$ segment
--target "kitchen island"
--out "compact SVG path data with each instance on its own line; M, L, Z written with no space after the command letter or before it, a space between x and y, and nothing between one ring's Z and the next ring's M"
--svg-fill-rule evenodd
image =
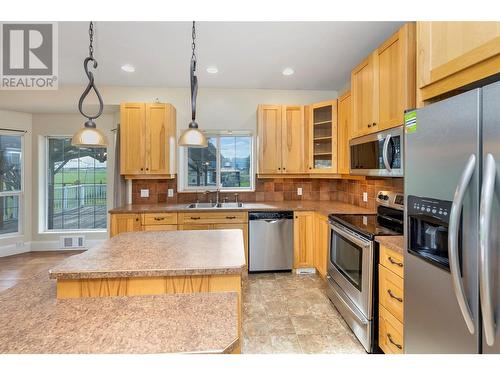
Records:
M240 345L238 330L238 294L233 292L157 295L145 296L70 299L55 299L55 281L47 279L46 272L25 280L0 294L0 353L23 354L81 354L122 353L132 354L177 353L238 353Z

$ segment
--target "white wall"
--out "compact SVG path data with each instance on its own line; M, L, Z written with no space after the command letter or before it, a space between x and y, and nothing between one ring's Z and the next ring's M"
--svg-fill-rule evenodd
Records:
M24 135L24 146L25 154L23 155L24 161L24 193L22 197L22 202L24 209L20 214L22 218L21 220L22 234L16 235L0 239L0 256L4 256L29 251L32 231L31 222L31 217L33 209L32 200L32 156L31 152L32 148L32 115L27 113L0 110L0 128L14 129L27 131ZM23 134L15 132L11 134Z
M45 156L46 136L72 136L77 130L83 126L84 120L80 114L33 114L33 157L32 161L33 167L32 192L33 190L32 241L32 246L33 250L54 250L58 248L59 237L63 232L48 232L44 230L45 222L45 202L46 192L45 188L46 184L45 178L47 165ZM107 188L108 204L109 209L112 205L113 183L114 153L114 135L111 131L116 125L113 114L103 114L96 122L98 127L103 130L108 137L109 145L108 149L107 178L108 184ZM108 234L104 232L87 231L85 235L87 241L103 240L107 238ZM69 235L74 234L70 231L64 231L63 235Z

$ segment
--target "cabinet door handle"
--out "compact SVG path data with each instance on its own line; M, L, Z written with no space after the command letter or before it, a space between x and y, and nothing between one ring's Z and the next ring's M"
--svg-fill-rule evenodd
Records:
M395 261L390 255L388 258L388 259L390 263L396 265L400 267L403 267L403 263Z
M226 219L236 219L236 216L226 216Z
M157 221L162 221L166 218L162 217L154 217L154 220Z
M145 170L143 169L145 168L140 168L141 171Z
M395 296L391 290L389 288L387 291L390 297L402 303L403 301L404 300L400 297Z
M392 338L391 334L388 333L387 335L387 339L388 338L390 343L395 346L400 350L402 350L403 346L395 342Z
M370 124L368 124L368 126L370 129L372 125Z
M135 221L139 221L139 218L136 218Z
M146 168L146 171L149 171L149 168Z
M278 168L278 170L281 170L281 168Z
M190 217L191 220L198 220L202 218L199 217Z
M377 126L377 124L378 123L374 122L372 124L373 127Z

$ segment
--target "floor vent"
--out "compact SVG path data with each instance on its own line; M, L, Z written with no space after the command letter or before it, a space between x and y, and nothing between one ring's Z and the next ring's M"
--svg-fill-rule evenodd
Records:
M316 273L316 269L314 268L300 268L296 269L296 274L301 275L314 274Z
M64 249L68 249L83 248L85 244L85 237L83 236L60 236L60 248Z

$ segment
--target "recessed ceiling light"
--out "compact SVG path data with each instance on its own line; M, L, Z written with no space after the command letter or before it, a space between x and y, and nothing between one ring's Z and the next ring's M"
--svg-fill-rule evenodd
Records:
M218 73L218 68L215 66L211 66L207 67L206 71L211 74L215 74Z
M282 72L283 75L288 76L293 75L294 73L294 69L293 69L289 67L285 68Z
M126 64L122 66L121 69L126 72L130 73L135 72L135 67L132 65L130 64Z

